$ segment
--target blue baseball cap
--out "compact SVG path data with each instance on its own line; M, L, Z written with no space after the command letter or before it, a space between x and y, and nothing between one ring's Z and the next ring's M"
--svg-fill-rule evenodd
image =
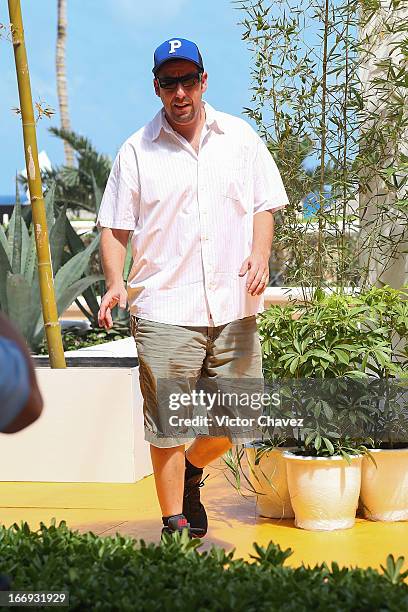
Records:
M154 52L154 67L152 71L155 75L161 66L167 61L175 59L182 59L190 61L196 64L202 72L204 70L203 61L199 50L197 46L194 42L181 38L172 38L161 44Z

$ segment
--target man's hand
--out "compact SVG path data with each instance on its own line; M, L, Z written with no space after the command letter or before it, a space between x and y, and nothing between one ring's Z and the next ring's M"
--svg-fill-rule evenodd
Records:
M120 308L126 309L127 299L127 292L122 282L122 285L110 287L103 297L98 314L98 322L100 327L104 327L105 329L109 329L113 327L113 323L111 311L118 303Z
M246 284L247 290L252 296L262 294L268 284L269 278L269 257L262 253L253 251L249 257L245 259L241 267L239 274L241 277L248 273Z

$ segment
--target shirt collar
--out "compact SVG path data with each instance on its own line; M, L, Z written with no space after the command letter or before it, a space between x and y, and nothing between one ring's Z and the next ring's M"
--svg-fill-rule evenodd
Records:
M150 124L151 128L150 132L152 141L156 140L159 136L162 130L170 133L171 129L165 117L164 108L162 108L154 117ZM207 102L203 101L206 115L206 126L220 134L224 134L224 130L222 128L222 121L220 118L220 114L210 105Z

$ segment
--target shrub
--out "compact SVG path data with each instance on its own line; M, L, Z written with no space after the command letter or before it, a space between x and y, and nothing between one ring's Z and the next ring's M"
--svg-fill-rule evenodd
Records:
M284 551L272 542L266 548L256 545L251 562L233 558L233 552L227 553L219 547L212 547L209 552L198 553L200 542L182 537L169 537L163 545L150 544L119 535L104 538L96 536L91 532L83 534L69 530L63 520L57 527L54 520L49 528L42 523L39 530L31 531L27 523L0 528L0 571L12 577L12 590L65 590L69 592L71 610L170 611L254 611L260 609L294 611L310 610L371 612L375 610L399 611L408 608L408 585L403 582L408 572L401 573L402 557L396 561L390 555L382 574L373 569L340 568L336 563L294 568L284 566L285 561L293 552L289 549Z

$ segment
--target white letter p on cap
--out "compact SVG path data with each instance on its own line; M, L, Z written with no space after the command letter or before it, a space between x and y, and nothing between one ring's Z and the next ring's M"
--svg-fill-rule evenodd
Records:
M175 50L181 47L181 41L177 39L176 39L169 41L170 46L170 50L169 53L175 53Z

